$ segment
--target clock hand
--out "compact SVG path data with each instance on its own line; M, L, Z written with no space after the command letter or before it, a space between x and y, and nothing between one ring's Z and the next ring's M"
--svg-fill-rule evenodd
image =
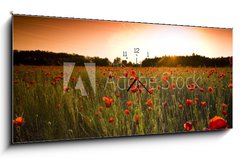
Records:
M133 86L136 81L137 81L146 89L148 93L153 94L149 92L149 91L144 85L138 78L135 78L135 79L132 83L127 90L128 92L132 86Z
M136 77L134 80L127 90L128 92L130 89L134 84L137 80Z
M149 91L143 84L139 79L138 81L148 92L149 93L151 94Z

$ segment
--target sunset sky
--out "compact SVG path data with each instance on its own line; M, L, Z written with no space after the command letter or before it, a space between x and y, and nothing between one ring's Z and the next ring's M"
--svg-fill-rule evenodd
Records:
M17 50L40 50L57 52L76 53L80 55L106 57L112 61L116 57L120 57L124 60L123 51L128 51L128 60L135 62L134 48L140 48L140 53L137 60L140 61L147 57L147 52L149 52L149 57L169 55L191 55L193 52L197 54L209 57L232 56L232 29L207 28L197 27L177 26L150 24L120 22L73 19L53 18L43 17L32 17L16 15L14 16L13 35L13 48Z

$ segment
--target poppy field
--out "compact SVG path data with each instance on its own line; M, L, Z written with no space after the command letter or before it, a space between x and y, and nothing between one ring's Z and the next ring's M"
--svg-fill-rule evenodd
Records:
M12 81L13 96L12 107L13 111L12 118L13 142L16 143L55 140L65 140L110 137L141 135L202 131L232 128L232 67L227 67L218 68L192 67L104 67L96 66L95 80L96 90L94 91L85 67L81 66L76 66L71 74L68 87L64 88L63 85L64 74L62 66L14 66ZM76 85L79 80L80 76L87 95L83 95L80 89L76 89ZM129 88L130 84L136 79L136 75L143 85L140 85L138 81Z

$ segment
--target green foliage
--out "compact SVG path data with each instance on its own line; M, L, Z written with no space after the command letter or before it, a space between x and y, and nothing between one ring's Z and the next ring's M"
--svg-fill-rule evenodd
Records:
M194 128L190 131L201 131L208 127L209 119L215 116L222 116L228 123L230 128L232 125L232 89L228 86L232 81L232 72L231 68L176 68L155 68L151 67L141 68L136 68L136 71L142 72L144 76L153 77L157 77L157 87L152 95L143 90L141 93L135 93L117 90L114 84L108 84L105 90L105 85L108 78L108 67L97 67L96 73L97 83L97 87L96 94L94 94L86 71L84 67L75 67L69 86L69 91L63 92L63 79L54 78L62 75L62 67L58 66L14 66L13 89L13 120L18 116L23 116L25 123L21 126L13 125L14 135L13 143L20 142L67 139L86 138L96 138L116 136L123 136L185 132L183 125L187 121L191 122ZM184 85L183 80L177 80L177 77L182 77L185 82L187 78L192 78L194 73L203 78L199 83L199 88L190 89ZM81 90L75 90L76 78L81 76L83 83L88 95L84 97L81 96ZM114 73L116 77L122 76L122 72L126 71L130 74L132 68L127 68L111 67L110 70ZM102 97L111 97L112 103L110 107L106 107ZM147 100L153 100L152 110L148 110ZM190 106L186 105L186 98L194 101ZM183 89L171 88L172 83L181 87ZM224 110L228 112L228 116L224 116L220 111ZM132 105L127 107L125 101L132 101ZM169 78L166 82L162 80L167 74ZM224 103L229 106L225 109L220 104ZM124 109L128 109L130 113L128 115L124 113ZM213 87L213 92L208 92L208 87ZM136 123L136 116L139 115L139 124ZM201 105L202 100L206 102L206 106ZM114 118L114 122L109 122L110 117ZM200 92L200 88L204 88L204 92ZM118 78L113 78L116 84ZM181 103L183 108L178 108ZM218 77L224 73L224 77ZM192 84L190 79L188 84ZM195 102L197 97L198 102ZM167 89L163 88L170 87Z
M94 62L98 66L108 66L112 63L107 59L109 58L91 57L86 57L81 55L73 54L61 53L57 53L42 51L38 50L32 51L20 51L14 50L13 57L14 66L15 65L36 65L40 66L43 65L50 66L48 65L55 66L62 66L64 62L75 62L75 65L78 66L84 66L84 63Z
M222 67L231 66L230 61L229 62L230 57L209 58L208 57L192 54L192 56L164 56L160 58L159 57L151 58L145 58L147 59L143 60L142 65L144 67L150 67L148 66L154 67L158 66L165 67L176 67L180 66L199 67Z

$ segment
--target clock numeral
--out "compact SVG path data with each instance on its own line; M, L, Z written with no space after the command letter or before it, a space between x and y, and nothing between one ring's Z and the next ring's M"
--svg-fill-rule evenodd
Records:
M127 52L128 51L123 51L123 57L127 57L125 58L128 59Z
M139 53L140 49L138 48L134 48L134 53Z

